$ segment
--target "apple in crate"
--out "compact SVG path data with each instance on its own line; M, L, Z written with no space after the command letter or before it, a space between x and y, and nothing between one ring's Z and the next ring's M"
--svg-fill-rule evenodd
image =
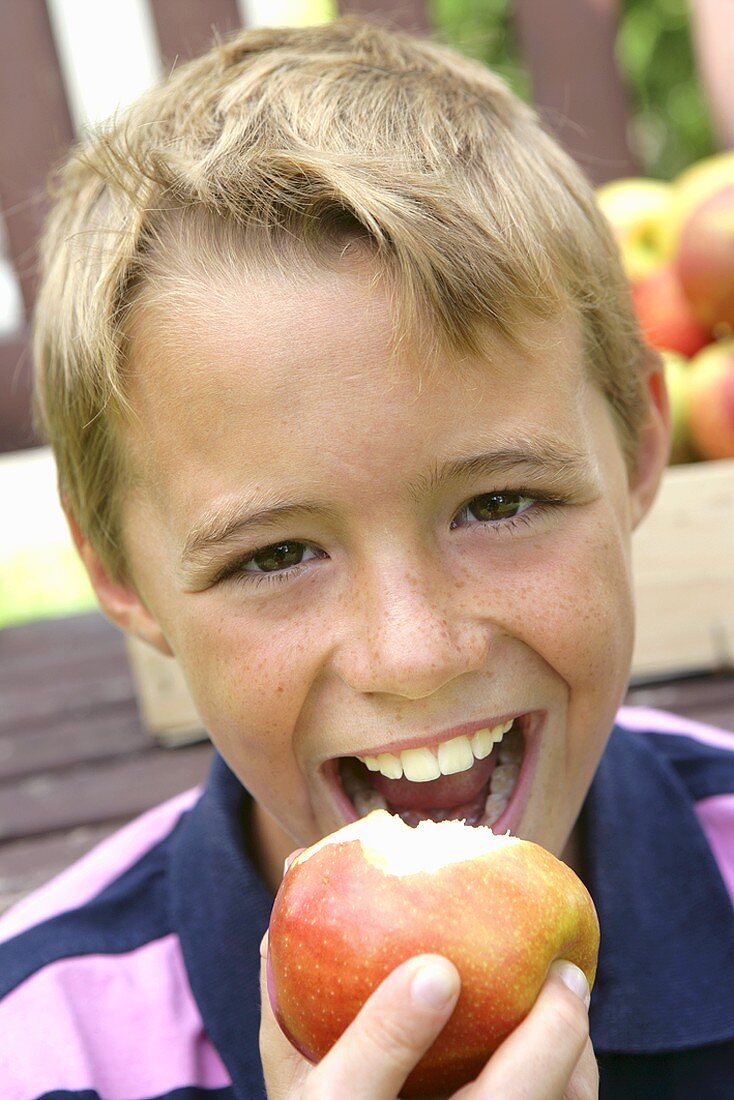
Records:
M689 361L683 356L669 351L663 351L661 355L664 363L664 371L671 412L671 443L670 464L690 462L694 457L690 435L689 392L691 372Z
M652 179L632 177L614 180L598 188L596 194L598 205L611 225L618 243L623 264L628 278L633 284L649 276L671 257L671 253L667 230L671 204L672 184Z
M734 169L731 180L692 212L682 229L676 259L676 266L682 287L694 314L702 324L717 331L718 326L730 332L734 331Z
M599 927L593 903L585 887L570 868L537 844L458 821L421 821L414 829L384 810L376 810L301 852L291 864L275 900L269 931L268 988L276 1019L294 1046L313 1063L326 1054L382 980L403 961L424 952L444 955L458 968L462 983L458 1004L441 1034L408 1078L401 1095L407 1097L448 1095L476 1077L489 1057L531 1009L553 961L561 957L577 964L593 985L599 944Z
M710 342L711 338L710 330L699 322L684 293L676 271L672 264L665 264L655 272L632 287L633 304L644 337L655 349L671 351L690 358Z
M691 439L696 450L703 459L719 459L734 458L734 338L710 344L691 361L688 380L688 420Z

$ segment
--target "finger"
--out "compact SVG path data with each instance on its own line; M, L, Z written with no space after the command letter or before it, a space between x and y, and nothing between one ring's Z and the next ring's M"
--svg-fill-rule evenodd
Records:
M443 957L423 955L409 960L390 974L365 1004L358 1016L309 1077L305 1097L329 1100L395 1100L408 1075L431 1045L451 1015L458 999L460 980L456 968Z
M260 1050L268 1100L284 1100L288 1097L299 1097L312 1066L296 1050L284 1035L274 1016L267 988L267 948L268 938L267 932L260 944L261 963L260 974L261 1014L260 1035Z
M599 1087L599 1074L598 1065L592 1045L591 1040L588 1040L577 1066L572 1075L564 1100L594 1100L598 1097Z
M478 1100L567 1100L572 1083L578 1100L586 1100L597 1095L598 1081L595 1062L589 1041L587 1002L588 986L582 972L572 964L564 961L553 965L546 981L530 1013L497 1050L473 1085L458 1095Z

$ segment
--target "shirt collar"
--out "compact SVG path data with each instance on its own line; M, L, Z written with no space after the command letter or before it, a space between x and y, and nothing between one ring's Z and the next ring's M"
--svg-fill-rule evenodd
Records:
M734 915L730 899L707 840L696 815L693 799L667 757L656 750L655 735L615 727L588 795L582 816L587 856L587 883L596 905L602 932L598 974L590 1010L592 1039L597 1050L632 1053L672 1051L734 1038Z
M268 927L272 898L247 856L247 828L251 798L219 755L215 757L203 796L188 814L175 839L171 868L171 901L173 925L177 929L191 988L207 1032L229 1072L237 1100L264 1098L265 1094L259 1050L260 1000L259 975L260 968L259 943Z

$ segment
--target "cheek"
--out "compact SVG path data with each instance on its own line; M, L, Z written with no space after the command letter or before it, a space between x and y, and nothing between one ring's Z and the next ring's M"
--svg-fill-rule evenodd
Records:
M519 550L513 560L498 569L494 562L492 583L487 585L485 572L474 587L480 610L532 650L572 688L598 693L611 691L627 681L633 638L633 616L628 541L612 514L580 525L570 538L568 533Z
M311 683L318 658L305 636L256 615L239 616L235 613L223 614L220 602L201 600L195 614L190 613L184 622L179 622L175 648L197 708L214 742L226 752L226 746L235 750L256 743L260 754L271 763L292 751L292 734Z

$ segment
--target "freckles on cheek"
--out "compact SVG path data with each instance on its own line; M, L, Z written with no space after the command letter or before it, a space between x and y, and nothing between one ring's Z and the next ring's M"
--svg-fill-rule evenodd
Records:
M292 752L292 736L309 682L303 652L275 631L253 631L249 622L246 630L238 619L223 620L221 614L204 616L200 612L195 623L191 622L178 652L192 695L206 727L215 743L236 756L239 750L256 744L259 755L273 762Z
M589 552L571 567L571 583L578 595L572 609L572 628L576 640L573 657L576 667L576 677L602 685L627 678L633 641L634 617L628 560L613 532L607 538L593 543Z
M599 532L575 542L574 546L565 545L551 558L545 557L524 584L516 587L514 595L517 602L515 617L518 633L570 685L590 684L609 685L610 681L627 675L632 639L633 616L628 562L615 531Z

